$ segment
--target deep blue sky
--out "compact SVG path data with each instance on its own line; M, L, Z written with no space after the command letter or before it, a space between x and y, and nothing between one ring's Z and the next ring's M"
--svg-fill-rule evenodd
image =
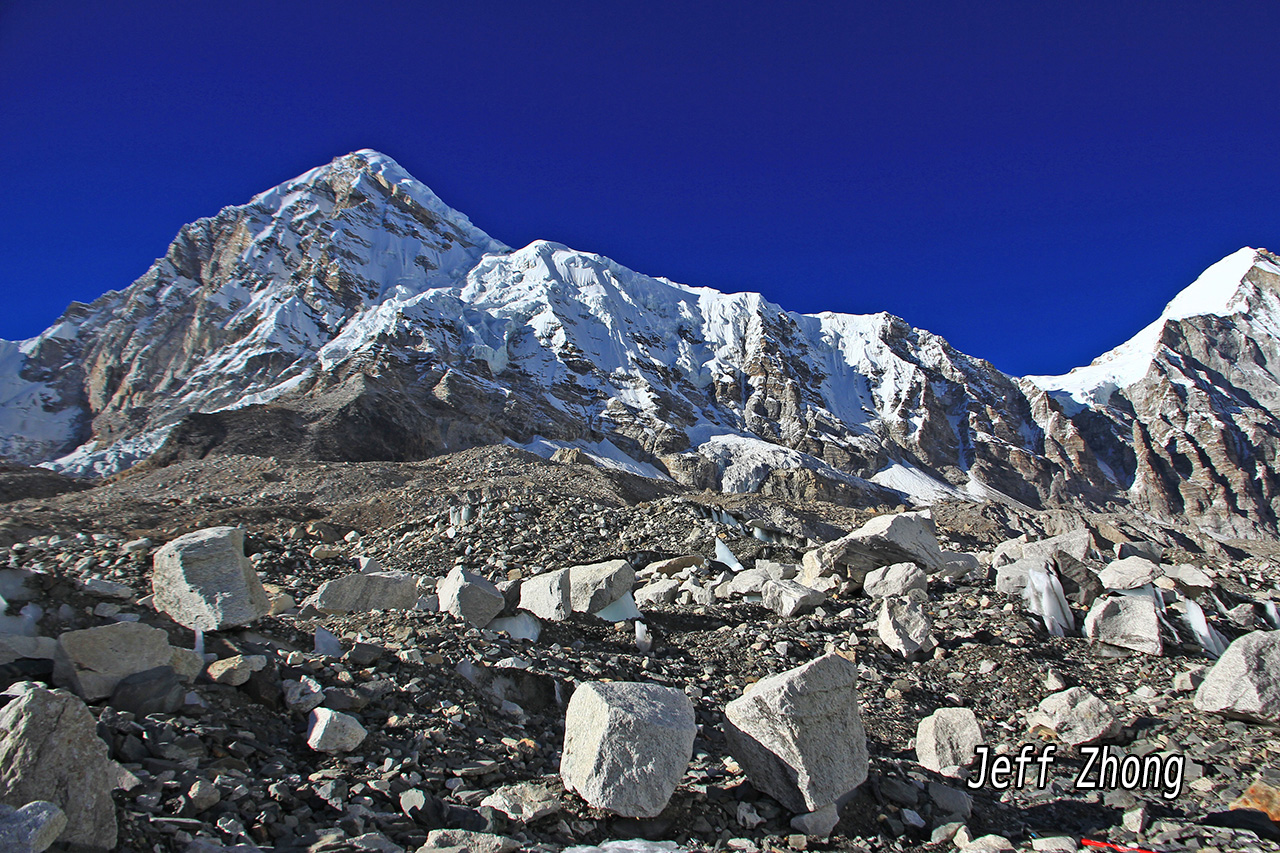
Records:
M0 4L0 337L25 338L48 326L68 303L127 286L159 256L180 227L356 148L384 150L490 234L516 247L539 237L604 254L638 271L727 290L758 290L793 311L890 311L1015 374L1065 371L1131 336L1204 267L1243 245L1280 247L1280 68L1274 48L1280 27L1278 3L1088 2L553 3L19 2Z

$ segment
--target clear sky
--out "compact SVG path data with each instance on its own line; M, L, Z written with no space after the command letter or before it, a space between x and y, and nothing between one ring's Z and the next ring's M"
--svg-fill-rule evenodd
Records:
M1280 60L1280 2L998 2L504 2L79 2L0 0L0 338L27 338L51 324L67 304L127 286L159 256L180 227L349 151L370 146L388 154L494 237L517 247L540 237L603 254L641 272L726 290L754 290L795 311L893 312L1012 373L1055 373L1082 364L1136 332L1207 265L1244 245L1280 248Z

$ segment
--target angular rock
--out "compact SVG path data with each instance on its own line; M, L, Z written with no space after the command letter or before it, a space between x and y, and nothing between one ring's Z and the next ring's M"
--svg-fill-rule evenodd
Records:
M946 561L938 545L934 524L928 512L907 512L874 517L860 528L841 538L806 553L802 562L799 581L812 587L819 577L833 573L842 574L860 583L870 570L902 562L914 562L932 573L946 568Z
M741 697L728 703L725 709L725 734L730 753L736 758L755 787L773 797L793 812L812 812L841 801L867 779L868 753L859 707L856 665L833 652L799 667L759 681Z
M864 580L864 593L873 598L887 598L907 595L913 589L927 591L927 573L914 563L903 562L870 571Z
M243 555L244 532L241 528L217 527L196 531L176 538L155 552L153 559L152 587L155 607L188 628L208 631L249 624L269 612L269 603L253 564Z
M676 557L650 563L645 566L645 573L667 576L675 575L685 568L695 567L700 568L706 565L707 559L699 554Z
M1044 539L1030 542L1014 540L1003 543L996 549L993 555L992 565L996 567L1021 559L1038 559L1053 560L1057 554L1063 553L1081 561L1085 560L1095 549L1092 535L1088 529L1082 528L1075 531Z
M533 614L544 621L564 621L573 610L570 594L570 572L568 568L555 571L546 572L524 580L520 592L519 607Z
M566 711L564 747L559 771L566 788L579 794L590 804L627 817L653 817L662 812L683 775L692 756L696 726L692 702L679 690L658 685L628 682L587 682L576 688Z
M98 736L94 719L82 701L64 692L31 687L0 709L0 803L16 807L40 800L51 802L66 813L67 827L59 836L59 843L66 846L81 845L88 850L111 850L117 845L116 809L111 795L113 775L107 745Z
M67 816L56 804L46 801L35 801L16 809L7 805L0 805L0 849L9 853L42 853L52 845L67 826Z
M1085 608L1091 607L1095 600L1103 594L1104 588L1097 575L1086 564L1067 554L1059 552L1053 560L1066 598L1071 602Z
M265 667L267 662L265 656L257 655L235 655L228 658L217 660L208 665L205 671L212 682L234 686L239 686L247 683L254 672L259 671Z
M792 617L812 610L822 604L827 599L825 594L791 580L769 580L763 587L763 603L765 607L784 617Z
M303 604L312 606L324 613L337 615L388 610L415 610L419 594L416 576L403 572L372 572L368 573L354 573L325 582Z
M906 657L931 651L937 644L931 632L932 623L920 603L906 598L882 599L877 625L878 635L887 647Z
M1051 560L1040 558L1025 558L996 567L996 590L1005 594L1021 596L1027 587L1030 573L1033 569L1046 570L1051 570Z
M119 711L128 711L141 717L154 713L175 713L183 708L186 691L173 667L166 665L129 675L118 682L112 692L107 704Z
M737 595L745 595L755 593L761 593L766 583L771 580L780 580L761 568L754 568L737 574L729 581L719 586L715 591L718 598L727 598ZM670 580L665 583L672 583Z
M302 713L307 713L320 706L325 700L325 695L322 687L315 679L305 676L299 680L285 680L282 684L282 691L285 704L290 710Z
M1118 590L1130 590L1146 585L1162 575L1161 566L1142 556L1129 556L1111 562L1098 574L1099 580L1107 589Z
M11 663L20 659L39 659L52 660L56 658L57 642L53 637L30 636L0 633L0 665Z
M681 582L671 578L663 578L649 583L635 591L634 596L636 603L640 606L661 606L673 604L678 596Z
M967 707L939 708L931 715L922 719L917 726L916 741L917 760L921 766L949 777L959 776L958 769L969 764L974 756L976 747L984 742L983 732L973 711Z
M367 732L355 717L325 708L316 708L311 714L307 738L307 745L318 752L333 753L344 753L353 750L365 739Z
M170 664L174 653L164 630L137 623L119 622L112 624L64 633L59 636L55 658L54 679L57 684L69 687L88 702L109 697L120 680L130 675Z
M1207 672L1194 697L1194 706L1200 710L1265 723L1280 724L1280 631L1253 631L1233 641L1215 664Z
M1118 543L1115 548L1116 558L1123 559L1136 556L1144 558L1158 565L1163 560L1164 548L1160 544L1149 542L1139 542L1135 541Z
M837 805L833 802L817 810L796 816L791 819L790 824L793 829L808 836L824 837L829 836L839 822L840 817Z
M1160 655L1163 651L1159 622L1154 603L1146 597L1119 596L1098 599L1085 617L1084 626L1085 636L1098 642L1153 655Z
M572 612L594 613L613 603L632 590L635 582L635 572L627 561L619 559L596 564L570 566L568 570Z
M495 834L457 829L433 829L428 834L427 843L418 849L417 853L431 853L431 851L450 851L450 853L504 853L512 853L520 848L520 844L515 840Z
M484 628L504 610L506 602L502 593L492 582L481 576L467 571L456 565L436 586L441 609L465 621L474 627Z
M973 798L969 793L954 787L935 781L930 781L927 787L928 794L934 805L936 813L947 816L957 816L962 820L966 820L971 816L973 805Z
M1095 742L1111 735L1117 730L1119 723L1109 705L1083 687L1073 687L1046 697L1040 702L1036 711L1029 715L1028 724L1031 729L1041 726L1055 733L1059 740L1071 746L1075 746Z
M558 794L549 790L546 786L533 782L523 782L500 787L482 801L480 805L494 808L511 818L526 823L537 820L559 812L561 807Z

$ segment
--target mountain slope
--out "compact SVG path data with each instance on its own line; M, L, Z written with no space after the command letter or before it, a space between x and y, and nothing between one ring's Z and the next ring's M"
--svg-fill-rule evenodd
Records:
M1255 400L1278 401L1270 343L1253 374L1206 385L1204 401L1166 386L1128 393L1152 377L1152 369L1117 371L1118 355L1092 374L1018 381L891 315L794 314L751 293L727 294L645 276L598 256L541 240L515 251L484 234L383 154L360 150L182 230L168 251L140 280L87 306L74 304L50 330L26 342L0 342L0 455L81 475L113 473L147 457L154 462L232 452L347 460L412 459L502 441L546 454L574 446L603 464L707 488L853 501L928 501L945 495L990 498L1027 504L1133 505L1164 518L1181 513L1221 521L1214 501L1231 494L1229 532L1274 528L1269 477L1274 415ZM1228 296L1229 317L1175 311L1158 323L1162 352L1186 352L1181 369L1203 349L1277 338L1265 290L1255 305ZM1201 435L1199 406L1224 411L1234 404L1232 456L1208 453L1218 445ZM1195 437L1209 461L1188 466L1161 453L1172 428ZM1204 502L1191 493L1213 461L1236 464L1240 475ZM1211 316L1237 330L1172 339L1170 330L1208 322ZM1271 275L1260 265L1240 259L1224 278ZM1247 497L1243 479L1261 473L1263 484ZM1200 309L1195 285L1177 303Z

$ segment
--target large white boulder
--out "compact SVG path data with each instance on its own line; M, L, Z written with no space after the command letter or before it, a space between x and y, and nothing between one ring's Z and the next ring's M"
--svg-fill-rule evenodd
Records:
M1092 743L1114 734L1120 723L1111 707L1101 699L1084 688L1078 686L1052 694L1041 701L1036 710L1028 716L1028 725L1033 730L1037 727L1043 727L1055 733L1059 740L1070 746Z
M868 753L859 707L856 665L833 652L797 668L763 679L725 707L725 733L729 750L740 763L753 785L796 813L812 812L841 801L867 779Z
M576 688L566 712L564 745L559 773L566 788L579 794L590 805L627 817L654 817L663 811L691 760L696 727L693 705L685 694L676 689L653 684L626 682L587 682Z
M886 598L906 595L913 590L927 591L927 574L913 562L903 562L876 569L868 573L864 581L864 590L868 596L875 598Z
M1280 630L1251 632L1233 641L1206 675L1194 697L1194 705L1199 710L1273 724L1280 724Z
M232 527L215 527L188 533L173 540L155 552L152 579L155 607L188 628L208 631L248 624L269 613L268 599L253 565L244 555L244 530Z
M546 572L523 580L520 589L519 608L525 610L546 621L564 621L573 610L570 594L570 569L561 569L550 572Z

